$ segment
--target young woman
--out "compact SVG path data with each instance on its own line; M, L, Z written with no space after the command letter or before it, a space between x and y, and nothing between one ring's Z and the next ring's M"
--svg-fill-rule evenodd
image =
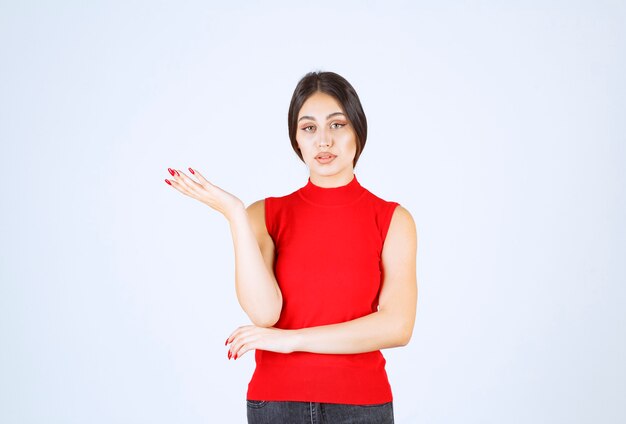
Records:
M353 171L366 142L367 121L356 91L343 77L331 72L315 72L302 77L294 92L288 112L289 135L295 152L308 167L309 177L305 186L286 196L265 198L245 207L239 199L209 182L196 170L188 168L197 180L179 170L168 169L173 178L165 181L180 192L204 203L223 214L230 224L235 251L235 282L238 301L253 323L238 328L226 339L227 357L235 360L250 351L255 350L256 368L248 387L247 412L249 423L393 423L392 394L380 349L405 346L411 338L415 319L417 296L416 263L417 238L415 224L409 212L397 203L383 200L361 186Z

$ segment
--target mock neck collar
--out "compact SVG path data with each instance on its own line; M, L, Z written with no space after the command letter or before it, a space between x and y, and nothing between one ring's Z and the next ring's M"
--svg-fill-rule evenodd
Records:
M365 190L359 183L355 174L353 174L353 178L348 184L337 187L327 188L318 186L312 183L309 177L306 185L299 190L300 195L306 200L317 205L328 206L337 206L349 204L356 200L362 195Z

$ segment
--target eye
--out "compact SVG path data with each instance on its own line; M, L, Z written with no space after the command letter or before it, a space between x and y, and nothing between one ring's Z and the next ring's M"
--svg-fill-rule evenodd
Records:
M304 131L309 132L313 132L315 129L316 128L312 125L310 125L308 126L307 126L300 128Z
M336 122L335 122L330 125L331 130L332 129L338 129L343 127L347 124Z

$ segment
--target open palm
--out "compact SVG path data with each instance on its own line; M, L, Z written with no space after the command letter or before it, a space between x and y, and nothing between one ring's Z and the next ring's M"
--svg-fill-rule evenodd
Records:
M240 199L206 180L199 171L189 168L189 171L198 178L198 182L180 170L174 170L167 168L173 178L164 180L169 184L183 194L200 201L221 213L229 220L235 211L240 208L244 208L244 204Z

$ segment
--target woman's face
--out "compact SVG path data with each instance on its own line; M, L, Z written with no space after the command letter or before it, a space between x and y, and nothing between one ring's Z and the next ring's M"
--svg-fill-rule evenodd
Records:
M347 183L352 179L354 169L353 162L356 152L356 134L340 104L333 96L317 91L306 100L299 111L296 135L296 140L304 161L309 168L311 180L314 184L323 185L331 185L338 182L342 184Z

